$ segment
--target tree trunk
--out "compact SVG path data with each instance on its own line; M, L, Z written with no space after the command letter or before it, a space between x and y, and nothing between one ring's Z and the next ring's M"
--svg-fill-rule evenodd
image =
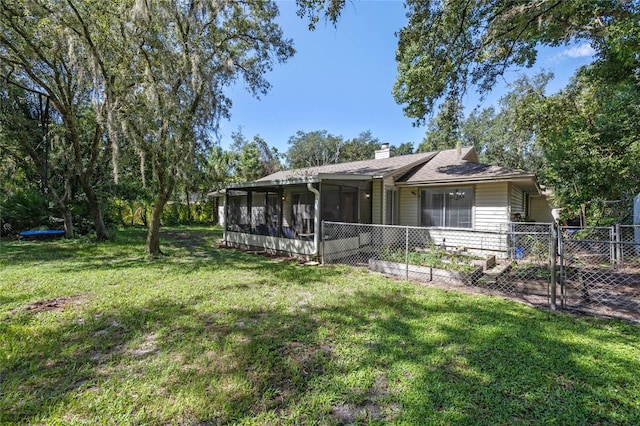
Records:
M187 210L187 216L186 218L188 223L192 222L191 213L190 196L189 192L188 187L185 187L186 200Z
M89 206L91 215L93 219L95 228L96 236L98 241L103 241L108 238L108 234L104 222L102 212L98 198L93 186L85 183L83 178L83 188L88 201Z
M64 225L65 231L65 238L70 239L74 239L73 218L72 213L70 209L65 207L63 210Z
M68 179L65 179L65 193L61 198L58 193L51 183L47 183L48 194L53 200L61 211L63 215L64 224L65 232L65 238L70 239L74 239L73 215L71 210L64 201L70 197L70 191Z
M170 198L175 186L175 174L165 169L164 160L162 152L155 156L154 160L156 172L156 177L158 184L158 188L156 198L152 208L151 217L148 229L146 252L151 256L155 257L161 254L160 245L159 233L161 217L165 204Z
M149 255L155 257L161 254L160 245L159 232L162 212L168 198L164 195L164 191L158 194L151 213L151 219L149 223L146 245L146 250Z

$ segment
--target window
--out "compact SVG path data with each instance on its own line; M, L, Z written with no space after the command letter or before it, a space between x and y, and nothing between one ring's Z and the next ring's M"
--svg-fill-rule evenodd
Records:
M396 189L386 189L386 225L394 225L398 224L398 193Z
M462 187L460 188L446 188L423 190L421 193L421 220L422 226L434 226L464 228L472 228L473 187Z

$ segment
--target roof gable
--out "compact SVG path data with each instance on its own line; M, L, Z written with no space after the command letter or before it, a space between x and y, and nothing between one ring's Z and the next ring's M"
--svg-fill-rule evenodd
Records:
M388 176L403 173L409 169L422 164L428 161L435 156L438 152L429 152L427 153L421 153L390 157L391 158L365 160L345 163L332 164L328 165L280 171L264 177L257 180L257 182L270 181L278 181L311 177L327 174L335 174L354 175L371 177L378 176Z
M500 166L490 165L477 162L477 152L471 147L463 149L458 155L457 150L447 150L441 151L427 163L413 169L396 181L409 184L426 183L430 184L437 183L454 182L503 179L520 179L524 178L535 179L535 174L521 170L505 168Z

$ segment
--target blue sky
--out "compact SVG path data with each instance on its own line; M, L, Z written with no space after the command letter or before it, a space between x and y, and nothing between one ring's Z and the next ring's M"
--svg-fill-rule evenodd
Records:
M280 12L279 22L286 36L293 39L297 54L284 64L277 64L267 77L272 86L271 91L260 99L254 98L239 84L227 92L233 101L232 118L220 123L221 146L226 149L231 143L231 134L241 126L243 134L249 139L258 134L281 152L287 152L289 137L299 131L326 130L330 133L350 139L367 130L382 141L397 145L404 142L413 142L416 147L424 139L425 127L412 127L412 120L403 115L402 106L395 103L391 93L396 74L395 50L398 42L395 33L407 23L403 1L388 0L374 1L348 1L337 27L321 22L313 32L308 30L307 21L295 15L295 1L278 1ZM552 93L564 87L577 67L591 62L593 53L589 45L577 45L572 47L546 48L540 50L535 68L528 70L510 71L479 106L486 107L497 102L506 90L506 83L515 80L522 72L534 73L542 69L553 72L557 76L547 89ZM467 113L479 104L479 97L471 92L465 100Z

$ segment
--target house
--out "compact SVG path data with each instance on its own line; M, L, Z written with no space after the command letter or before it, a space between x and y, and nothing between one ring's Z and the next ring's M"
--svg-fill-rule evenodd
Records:
M220 218L224 228L224 240L227 245L252 247L309 258L319 257L325 245L321 243L320 231L322 221L428 227L434 232L433 239L446 238L448 231L462 231L482 239L482 232L493 233L513 221L524 219L541 222L551 222L550 209L532 173L479 163L477 152L472 147L396 156L386 143L376 152L375 159L276 172L253 182L231 185L218 195L224 199L220 204ZM489 239L484 238L483 250L491 250ZM505 246L496 242L493 250L499 252Z

